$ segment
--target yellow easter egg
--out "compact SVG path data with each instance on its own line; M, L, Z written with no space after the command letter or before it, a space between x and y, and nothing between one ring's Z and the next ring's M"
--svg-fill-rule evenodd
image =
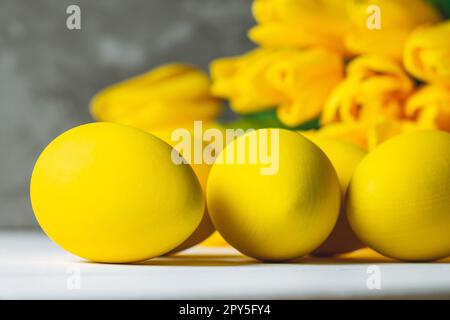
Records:
M347 214L351 226L360 239L373 249L388 257L410 261L425 261L434 260L450 256L450 134L440 131L419 131L400 135L385 142L366 156L357 167L348 189Z
M277 261L293 259L307 254L314 250L328 237L336 222L339 213L340 199L339 183L334 168L323 152L314 144L296 132L278 129L260 129L241 136L229 144L217 158L210 172L207 187L207 206L214 225L227 242L243 253L260 260Z
M346 191L354 171L357 166L367 153L365 150L351 143L337 139L329 138L310 137L309 139L315 143L329 158L335 169L339 180L342 199L341 211L335 227L330 235L325 242L320 245L317 249L312 252L313 255L322 256L327 256L350 252L363 247L362 242L356 237L349 224L345 212L345 197Z
M198 226L204 210L204 201L200 185L190 166L185 164L177 165L172 162L171 155L172 148L166 143L152 135L138 129L111 123L93 123L74 128L62 134L48 145L37 160L31 180L30 194L33 208L37 219L42 228L48 236L67 251L89 260L110 263L122 263L142 261L169 252L186 240Z
M206 206L201 222L188 239L187 239L173 250L169 253L175 253L186 249L196 245L208 238L214 231L215 229L210 219ZM190 165L194 171L199 181L203 191L207 190L206 189L206 184L210 169L211 165L204 162L196 164L191 161ZM168 143L175 148L178 142L173 140L171 136L172 130L168 131L162 131L154 132L154 134L163 140ZM194 140L191 140L191 155L194 154ZM179 150L181 155L183 155L183 150ZM198 137L194 137L193 139L201 139Z
M210 247L230 247L230 244L227 243L220 234L219 232L215 231L213 234L200 244L203 246Z

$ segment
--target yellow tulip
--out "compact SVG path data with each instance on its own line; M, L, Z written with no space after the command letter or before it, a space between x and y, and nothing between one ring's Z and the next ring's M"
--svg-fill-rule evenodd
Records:
M268 76L268 70L273 64L277 62L278 55L273 50L256 49L241 56L222 58L214 60L210 66L212 81L211 91L214 96L230 99L231 105L234 111L241 113L248 113L273 108L283 100L282 94L272 86L271 80Z
M292 49L266 49L260 48L238 57L218 59L211 64L211 71L213 83L211 88L213 95L229 99L233 110L239 113L250 113L267 109L277 108L277 116L285 125L293 127L298 125L319 115L326 99L332 90L343 78L343 61L339 55L329 50L321 49L296 50Z
M401 133L424 129L414 122L400 119L381 119L374 123L354 122L341 122L329 124L316 131L307 133L312 137L320 137L337 139L353 143L367 150L371 150L373 149L383 142Z
M414 90L414 84L396 60L385 56L373 55L363 55L353 60L347 67L347 78L334 89L326 103L321 117L322 129L318 131L320 136L338 138L356 143L358 145L370 150L386 140L402 132L419 129L417 125L411 121L404 119L405 102Z
M258 25L251 29L248 36L255 42L265 47L294 48L301 48L315 46L321 46L341 52L345 52L344 40L344 36L348 28L348 22L345 1L339 0L324 0L320 1L302 0L255 0L253 6L253 12Z
M399 59L402 57L405 43L409 33L415 28L421 25L435 23L440 20L440 15L434 8L423 0L348 0L348 12L351 24L350 30L346 37L346 47L352 52L358 54L362 54L366 53L387 55ZM375 23L378 18L379 26Z
M404 63L407 70L416 77L427 82L450 84L450 21L447 21L433 26L420 28L412 33L407 41L404 56Z
M367 134L367 145L369 150L373 149L382 143L400 134L408 132L421 130L422 128L415 123L411 121L405 120L391 119L387 119L375 124L368 126Z
M335 122L346 122L359 121L367 123L376 123L384 119L396 119L402 117L404 104L407 98L412 92L414 88L414 84L402 68L400 64L393 59L381 56L373 55L363 55L353 60L347 67L347 77L341 84L334 89L326 103L323 111L321 120L323 124Z
M318 130L311 130L306 132L300 132L308 138L320 137L327 138L331 138L340 140L352 143L363 148L363 149L368 150L367 126L360 122L339 122L325 125Z
M205 73L190 65L174 63L161 66L146 73L106 88L97 94L91 102L91 112L94 118L100 121L115 122L133 126L148 130L162 130L171 128L191 126L194 120L212 121L219 115L221 108L219 101L209 95L210 81Z
M412 96L408 101L406 107L406 115L416 120L419 125L424 128L436 129L450 131L450 86L438 85L429 85L424 87Z

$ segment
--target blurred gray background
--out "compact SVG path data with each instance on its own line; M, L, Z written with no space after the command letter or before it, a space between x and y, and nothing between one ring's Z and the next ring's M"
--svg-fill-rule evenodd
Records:
M251 1L238 0L127 0L0 0L0 227L35 227L36 223L30 206L28 194L29 180L35 160L47 143L64 131L76 125L91 121L88 111L88 101L98 90L110 84L147 70L159 64L174 61L184 61L196 64L207 70L208 62L217 57L242 53L254 46L246 39L246 32L254 23L251 14ZM66 7L74 3L81 7L81 30L67 30L66 25Z

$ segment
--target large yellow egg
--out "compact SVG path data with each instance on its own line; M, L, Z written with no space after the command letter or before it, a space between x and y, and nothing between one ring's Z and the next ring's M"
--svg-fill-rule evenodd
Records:
M196 245L205 240L213 233L215 229L211 221L207 210L205 205L205 210L201 221L197 228L194 231L186 240L169 253L172 254L186 249ZM200 163L194 163L191 158L190 164L199 181L203 191L207 190L206 189L206 185L211 165L204 162ZM172 131L162 131L154 132L155 135L171 145L172 147L176 147L179 141L173 141L171 135ZM196 137L192 136L191 145L191 155L193 155L195 151L194 148L195 144L194 139L201 139L201 137ZM182 156L184 150L179 150ZM202 146L204 145L202 141Z
M31 199L36 218L47 235L63 248L81 257L98 262L121 263L142 261L169 252L186 240L198 226L204 212L204 200L199 182L189 165L177 165L172 162L171 155L172 148L165 142L141 130L121 125L109 123L93 123L74 128L64 133L51 142L42 153L36 163L31 180Z
M402 260L417 261L433 260L450 256L450 134L439 131L419 131L398 136L389 140L378 147L362 160L356 169L348 190L347 211L350 224L358 237L373 249L386 256Z
M329 235L337 220L340 204L340 196L339 183L334 168L323 152L314 144L296 132L277 129L261 129L241 136L228 145L215 161L210 173L207 186L207 206L214 225L227 242L243 253L256 259L272 261L293 259L309 253L318 247ZM261 152L264 145L264 134L267 138L271 158L263 156L269 152ZM250 141L259 141L260 147L254 148ZM246 161L239 161L239 154L244 154ZM264 168L277 168L278 170L263 171ZM250 161L253 156L258 156L258 161ZM237 155L233 158L226 155L233 154ZM277 143L276 137L277 133L279 138Z
M327 256L350 252L363 247L362 242L356 237L349 224L345 212L345 194L354 171L357 166L367 153L366 151L355 145L345 141L329 138L310 137L309 139L315 143L329 158L335 169L339 180L342 199L341 211L335 227L330 235L325 242L320 245L312 254L320 256Z

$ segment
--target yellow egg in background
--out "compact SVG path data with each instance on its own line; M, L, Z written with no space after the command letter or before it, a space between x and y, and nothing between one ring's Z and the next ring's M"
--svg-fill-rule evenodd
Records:
M74 128L62 134L48 145L37 160L32 176L30 191L32 204L37 220L47 235L63 248L76 255L92 261L110 263L124 263L141 261L164 254L172 250L188 238L198 226L204 211L204 200L200 185L190 165L177 165L172 162L171 155L172 148L162 140L144 131L122 125L107 123L93 123Z
M346 191L354 171L358 164L365 156L367 152L354 144L340 140L331 138L307 137L312 141L328 156L336 171L339 180L342 198L341 209L336 225L327 240L323 243L317 249L312 252L313 255L322 256L327 256L350 252L363 247L364 245L356 236L352 230L348 222L345 211L345 197Z
M223 238L218 231L216 231L204 241L200 244L203 246L210 247L230 247L230 243L229 245Z
M336 222L340 206L340 194L339 183L334 168L323 152L314 144L296 132L278 129L260 129L241 136L228 145L218 157L211 170L207 186L207 206L214 225L227 242L243 253L259 260L278 261L293 259L308 254L318 247L330 234ZM266 135L270 157L264 157L264 152L257 162L250 160L252 156L261 155L261 146L253 149L251 141L262 141ZM238 154L244 154L246 161L239 161ZM279 166L277 171L265 171L268 167L275 168ZM228 156L234 153L235 157Z
M400 135L383 143L364 158L356 169L348 190L347 199L347 214L351 226L360 239L373 249L386 256L400 260L415 261L430 261L450 256L450 134L440 131L418 131Z
M200 223L191 236L169 253L175 253L186 249L196 245L208 238L215 230L215 229L210 219L206 206L202 219ZM203 191L206 191L206 185L211 165L204 162L197 164L191 161L190 165L194 171L199 181ZM177 145L178 141L173 141L171 136L172 130L168 131L162 131L154 132L155 135L174 147ZM190 141L193 150L194 143L194 140ZM179 150L181 155L183 155L183 150ZM193 139L200 139L202 139L198 137ZM194 154L192 149L191 154Z

